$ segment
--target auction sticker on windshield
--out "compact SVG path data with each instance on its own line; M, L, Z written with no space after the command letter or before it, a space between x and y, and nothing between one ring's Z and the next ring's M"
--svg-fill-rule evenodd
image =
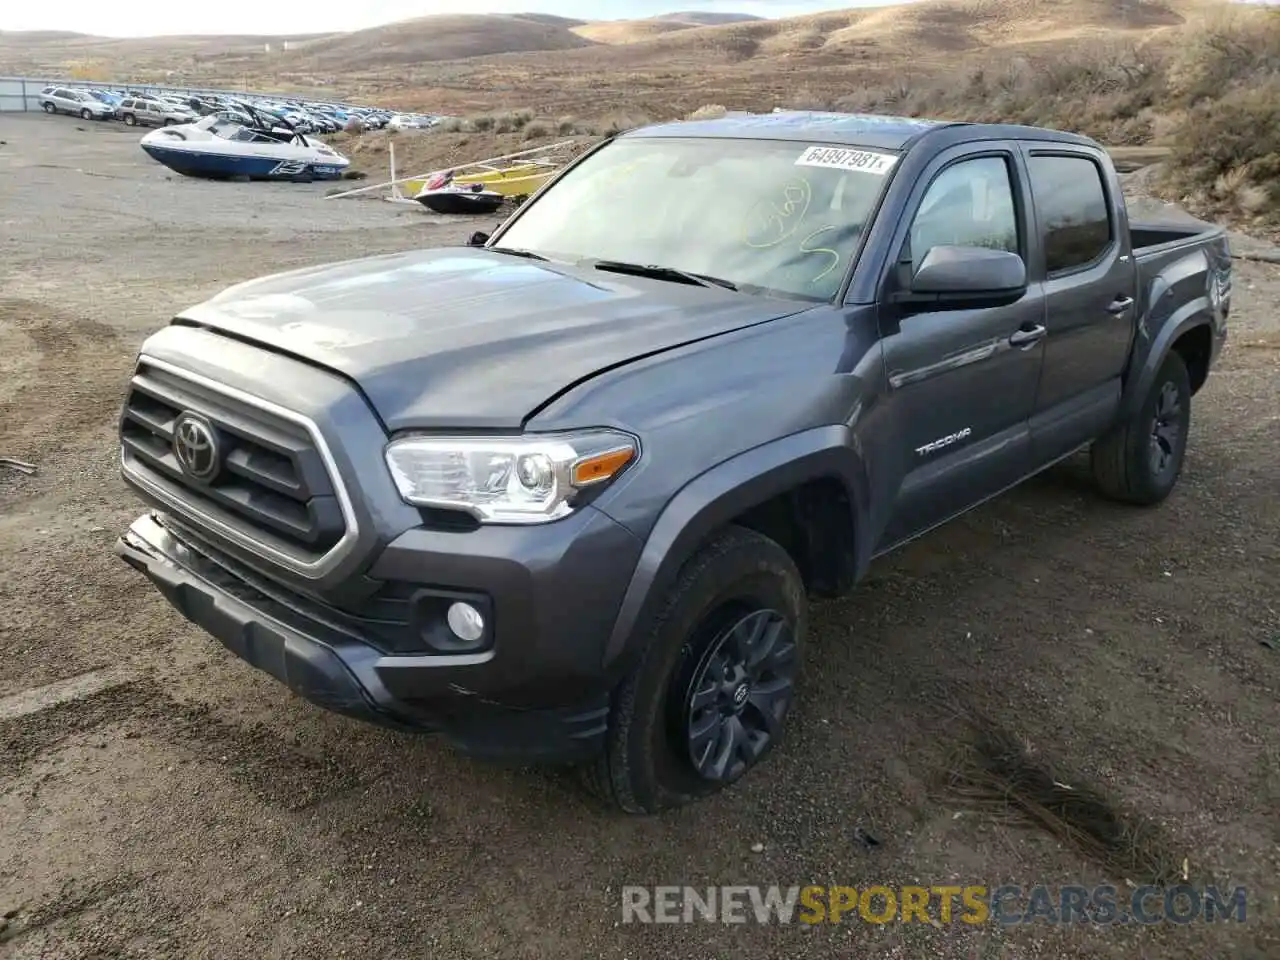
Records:
M814 146L806 149L802 155L795 161L795 165L831 168L865 172L884 176L890 171L898 159L896 155L876 152L836 147Z

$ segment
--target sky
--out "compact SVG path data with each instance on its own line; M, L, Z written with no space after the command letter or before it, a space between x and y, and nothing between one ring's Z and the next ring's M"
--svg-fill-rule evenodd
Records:
M881 5L893 0L364 0L303 5L263 3L259 0L221 0L217 3L190 2L186 0L131 0L123 5L95 0L69 0L47 5L29 0L0 0L0 30L67 30L105 36L146 36L181 34L262 34L317 33L358 29L436 13L490 13L541 12L583 19L620 19L646 17L678 10L734 12L770 17L781 17L856 6Z

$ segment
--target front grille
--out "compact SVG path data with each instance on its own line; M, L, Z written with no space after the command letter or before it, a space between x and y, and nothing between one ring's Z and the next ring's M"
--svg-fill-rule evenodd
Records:
M347 530L338 492L307 427L142 359L135 371L123 409L120 427L124 468L165 500L167 507L196 521L205 518L297 563L313 563L334 549ZM215 468L197 472L179 458L174 436L180 422L196 420L213 443Z

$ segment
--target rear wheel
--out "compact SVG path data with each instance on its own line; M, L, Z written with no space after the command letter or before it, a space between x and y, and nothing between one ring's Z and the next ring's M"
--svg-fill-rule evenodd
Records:
M657 813L712 794L737 781L760 762L780 740L799 672L800 651L807 624L807 603L802 579L789 555L776 542L745 528L731 527L708 542L687 562L644 643L641 660L615 693L605 753L586 773L588 785L602 798L629 813Z
M1100 489L1112 499L1142 505L1152 505L1163 501L1172 491L1181 473L1189 431L1191 394L1189 375L1182 357L1172 350L1162 364L1139 410L1094 444L1091 450L1092 471Z

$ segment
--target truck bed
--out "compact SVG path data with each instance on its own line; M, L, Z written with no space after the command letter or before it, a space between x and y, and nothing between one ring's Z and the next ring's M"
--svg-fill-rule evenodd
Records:
M1219 225L1189 218L1166 221L1131 221L1130 226L1131 243L1135 257L1140 258L1180 246L1206 241L1215 235L1223 232Z

